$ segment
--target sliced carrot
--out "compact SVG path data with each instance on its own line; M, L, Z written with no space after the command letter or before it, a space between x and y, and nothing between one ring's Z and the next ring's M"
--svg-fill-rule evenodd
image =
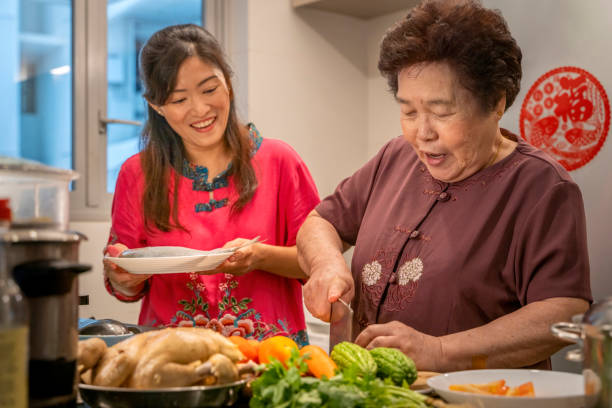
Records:
M532 382L527 382L525 383L520 385L516 387L512 387L508 392L506 395L511 396L533 397L535 394L534 387Z
M499 380L483 384L453 384L449 386L449 389L453 391L468 392L478 394L509 396L535 396L534 386L532 382L528 382L515 387L509 387L505 384L505 380Z

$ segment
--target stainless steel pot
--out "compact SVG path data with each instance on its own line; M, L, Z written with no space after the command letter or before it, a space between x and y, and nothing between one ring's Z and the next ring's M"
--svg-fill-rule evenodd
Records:
M82 234L44 229L13 229L0 237L0 244L6 247L9 269L27 299L29 314L30 340L29 345L29 404L30 408L41 407L62 407L73 406L76 399L76 371L78 312L78 285L77 274L89 270L91 266L78 264L78 247L81 240L85 238Z
M612 408L612 298L608 298L603 301L594 304L583 317L581 322L562 322L551 325L552 334L561 339L578 344L581 348L569 351L566 358L571 361L582 361L583 367L584 386L586 402L586 406L592 408Z

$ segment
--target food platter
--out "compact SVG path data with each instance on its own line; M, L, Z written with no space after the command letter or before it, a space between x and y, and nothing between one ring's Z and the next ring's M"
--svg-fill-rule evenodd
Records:
M453 372L439 375L428 379L427 383L436 393L450 403L469 403L476 407L499 408L581 408L585 406L584 386L582 375L556 371L520 369L483 369ZM512 397L471 393L449 390L449 386L455 384L482 384L504 379L508 386L517 386L526 382L532 382L535 390L535 397Z
M227 384L206 386L197 386L144 390L114 387L105 387L83 384L79 384L80 396L87 405L92 408L169 408L173 407L182 408L219 407L232 405L237 401L248 380L244 379L239 381Z

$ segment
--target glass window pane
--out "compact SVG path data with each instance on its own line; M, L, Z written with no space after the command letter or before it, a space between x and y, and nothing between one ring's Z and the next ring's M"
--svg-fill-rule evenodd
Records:
M108 0L108 60L107 64L108 85L107 114L108 118L137 121L144 123L146 110L138 74L138 52L147 39L156 31L169 25L191 23L202 25L202 0L158 0L154 1L136 0ZM139 139L142 126L111 124L108 128L107 167L107 191L113 192L121 164L129 157L139 151Z
M3 125L3 133L0 154L36 160L57 167L72 168L72 60L72 8L70 0L3 0L0 9L0 38L4 38L0 63L0 89L2 93L0 100L0 120Z

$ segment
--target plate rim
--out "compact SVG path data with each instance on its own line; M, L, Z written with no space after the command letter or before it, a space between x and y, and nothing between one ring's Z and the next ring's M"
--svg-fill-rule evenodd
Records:
M149 257L117 257L105 256L104 258L111 261L115 261L117 260L138 263L145 262L149 262L159 260L164 261L187 260L191 260L203 258L204 259L212 257L232 256L230 252L224 253L199 254L189 255L171 256Z

